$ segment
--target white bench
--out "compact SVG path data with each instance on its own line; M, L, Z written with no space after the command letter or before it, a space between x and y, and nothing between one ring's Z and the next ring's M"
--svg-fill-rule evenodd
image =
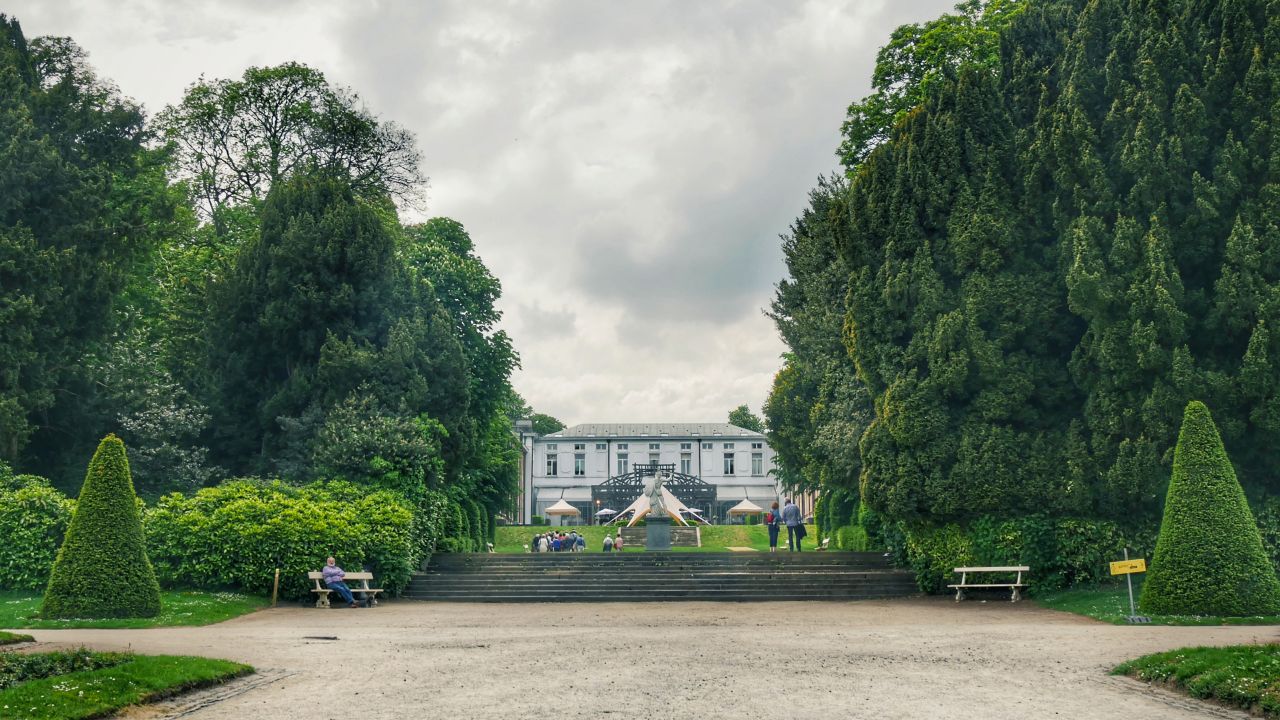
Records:
M1022 582L1022 574L1030 570L1029 566L1000 566L998 567L958 567L953 569L953 574L960 574L961 578L959 583L946 586L956 590L955 600L959 603L964 597L964 590L971 588L1010 588L1012 592L1011 601L1016 602L1021 599L1021 589L1027 586ZM1016 581L1000 583L992 582L982 583L970 583L967 578L968 574L987 574L989 573L1017 573Z
M369 572L346 572L344 578L353 595L362 594L370 607L377 606L377 594L384 591L380 588L372 588L369 583L373 578L373 574ZM323 581L323 572L308 572L308 578L313 581L314 585L310 592L317 594L316 608L330 608L329 594L334 591L322 585ZM359 581L359 586L352 586L353 581Z

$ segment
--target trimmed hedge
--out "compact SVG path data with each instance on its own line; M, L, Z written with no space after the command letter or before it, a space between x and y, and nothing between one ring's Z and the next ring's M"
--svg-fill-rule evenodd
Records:
M1194 400L1186 408L1174 456L1173 470L1156 550L1141 594L1140 607L1150 614L1241 616L1280 614L1280 581L1264 550L1259 530L1207 406Z
M160 613L160 587L147 555L139 508L131 478L124 443L112 433L102 440L92 459L63 543L51 572L41 612L45 618L107 618L152 617Z
M0 464L0 588L20 590L42 589L47 585L52 567L72 516L75 504L43 479L35 476L14 476L7 472L8 468Z
M157 573L166 585L215 589L232 588L259 595L270 594L275 568L281 568L281 597L302 599L310 596L306 572L319 570L330 554L349 572L370 567L381 586L394 595L406 585L425 548L434 548L434 539L414 535L432 530L429 523L415 522L413 506L399 494L385 490L372 490L344 481L321 482L297 488L278 481L236 480L186 497L176 493L163 497L147 515L147 535Z
M1011 520L982 518L968 527L951 524L939 527L917 526L900 526L902 547L894 548L915 573L918 586L923 592L936 593L944 591L955 567L967 565L1026 565L1032 569L1025 579L1032 593L1079 585L1096 584L1109 578L1109 562L1120 558L1127 546L1133 557L1145 557L1153 544L1154 528L1124 528L1113 522L1085 519L1030 516Z

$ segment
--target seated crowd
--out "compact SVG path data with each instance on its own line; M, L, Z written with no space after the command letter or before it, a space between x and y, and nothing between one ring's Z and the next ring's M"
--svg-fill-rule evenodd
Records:
M535 534L529 547L530 552L586 552L586 537L570 529L569 533L553 531L545 533ZM620 529L615 537L606 534L603 543L603 551L608 552L623 549L623 541Z

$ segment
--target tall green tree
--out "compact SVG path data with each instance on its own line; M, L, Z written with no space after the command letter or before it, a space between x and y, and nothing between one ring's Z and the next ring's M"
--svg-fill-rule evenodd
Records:
M265 200L272 186L296 173L312 168L346 176L356 192L411 202L420 196L424 179L419 168L420 158L413 135L392 123L376 119L350 89L332 86L321 72L294 61L271 67L250 67L239 79L200 80L188 88L181 102L164 110L158 118L168 139L176 144L179 175L189 181L201 212L223 230L232 230L243 217L239 212Z
M1155 518L1169 473L1182 407L1194 396L1210 402L1246 493L1280 492L1280 453L1275 450L1280 272L1276 148L1280 89L1280 16L1266 0L1206 4L1177 0L1162 5L1056 0L1020 8L978 54L991 62L942 63L885 134L852 158L847 188L821 184L799 228L784 243L790 277L780 286L773 314L791 350L765 411L783 469L827 490L845 485L806 468L860 466L858 487L863 500L892 519L933 523L1033 513L1135 520ZM852 366L870 410L858 456L819 461L819 418L831 416L823 387L852 387L827 381ZM840 343L830 347L809 338L831 338L831 322L809 323L823 307L845 314ZM852 406L834 416L858 418Z
M1025 0L965 0L956 6L956 13L944 15L927 23L902 25L895 30L888 43L879 50L872 78L872 93L849 106L842 130L843 140L838 153L845 167L851 172L879 145L888 140L894 127L905 119L908 113L922 105L931 89L962 68L978 67L994 72L1000 64L999 45L1000 33L1021 13L1026 4Z
M762 420L754 413L750 409L745 403L732 410L728 413L728 423L739 427L757 432L764 432L764 425Z
M211 286L209 321L209 370L214 378L215 449L234 472L271 470L276 457L289 454L284 442L305 443L324 423L312 423L308 432L286 434L281 419L326 416L351 396L373 395L380 410L411 418L425 415L442 424L447 437L462 429L467 421L468 394L463 353L448 315L435 299L429 287L397 259L398 230L391 207L359 196L344 177L306 173L276 185L263 207L260 236L242 249L231 273Z
M135 261L169 232L178 196L167 186L164 151L151 149L142 110L93 72L83 51L67 38L37 38L29 43L16 19L0 16L0 136L6 140L0 145L0 457L22 468L36 468L66 484L72 457L88 452L92 429L102 420L87 413L99 388L86 357L100 349L112 329L112 308Z

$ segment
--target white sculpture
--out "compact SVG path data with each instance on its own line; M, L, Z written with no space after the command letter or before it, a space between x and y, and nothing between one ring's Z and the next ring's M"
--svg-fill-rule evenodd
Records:
M644 485L644 494L649 502L649 517L654 518L667 518L668 514L663 498L662 488L666 481L671 479L660 470L646 479Z

